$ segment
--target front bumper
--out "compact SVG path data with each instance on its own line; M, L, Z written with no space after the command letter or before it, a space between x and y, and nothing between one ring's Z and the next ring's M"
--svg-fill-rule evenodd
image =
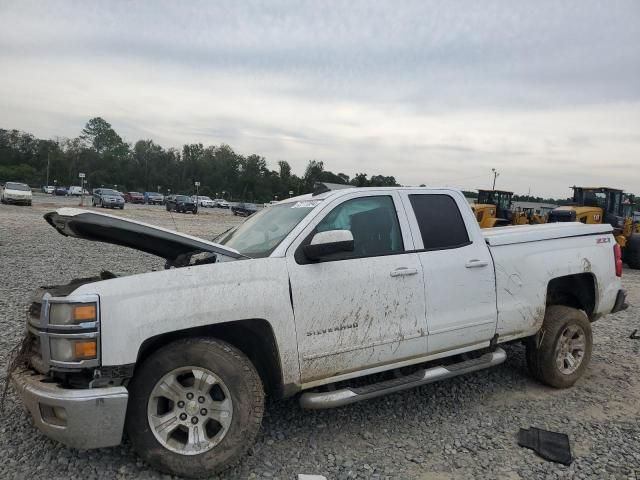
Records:
M614 313L625 310L630 306L626 303L626 291L622 289L620 289L617 294L615 303L611 313Z
M4 198L4 199L7 204L26 205L28 205L32 203L32 198L28 197L16 198L18 197L10 197L8 196Z
M12 373L12 383L22 399L25 406L30 413L37 428L49 437L70 447L84 449L108 447L120 444L123 432L128 399L128 393L125 387L113 387L89 389L67 389L30 370Z

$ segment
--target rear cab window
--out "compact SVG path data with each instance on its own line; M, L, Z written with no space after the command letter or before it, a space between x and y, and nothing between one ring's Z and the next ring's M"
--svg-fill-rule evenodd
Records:
M458 248L471 244L470 237L459 208L454 198L446 194L429 194L409 193L408 199L415 215L422 240L424 250L436 250Z

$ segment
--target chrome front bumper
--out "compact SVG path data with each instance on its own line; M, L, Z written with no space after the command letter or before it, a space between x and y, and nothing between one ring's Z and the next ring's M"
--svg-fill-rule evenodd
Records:
M114 446L121 443L125 420L128 397L128 393L125 387L113 387L89 389L67 389L47 380L45 376L37 374L29 370L12 373L12 383L22 399L25 406L30 413L37 428L51 438L73 448L88 449Z

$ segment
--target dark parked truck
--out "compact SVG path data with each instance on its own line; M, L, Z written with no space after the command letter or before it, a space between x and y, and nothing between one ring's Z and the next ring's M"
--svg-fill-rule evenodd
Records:
M242 203L242 202L231 206L231 210L234 215L243 216L249 216L255 213L258 209L256 205L252 203Z
M197 204L191 197L183 195L171 195L166 197L165 203L167 212L168 211L174 210L179 213L185 213L190 212L196 215L197 211Z
M591 322L626 307L621 287L622 261L609 225L566 223L481 230L462 192L448 189L404 188L348 188L289 199L264 209L220 237L218 243L94 211L64 208L44 216L62 235L117 244L164 258L167 270L120 277L105 273L57 287L44 287L36 292L29 309L22 367L12 373L12 381L39 429L55 440L80 449L119 445L125 429L136 452L149 464L165 472L194 477L211 476L240 460L256 439L264 409L264 396L285 397L298 394L302 407L314 409L336 407L498 365L506 359L503 343L524 341L530 374L541 382L556 388L568 388L585 375L593 349Z

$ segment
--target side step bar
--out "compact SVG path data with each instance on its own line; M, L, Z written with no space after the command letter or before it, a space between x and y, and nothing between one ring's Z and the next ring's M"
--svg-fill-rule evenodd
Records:
M342 406L360 401L369 399L453 377L483 369L495 366L505 361L506 357L505 351L499 347L492 352L486 353L480 357L445 366L438 366L421 370L406 376L392 379L361 387L348 387L338 390L326 392L311 392L303 393L300 398L301 407L307 409L324 409Z

